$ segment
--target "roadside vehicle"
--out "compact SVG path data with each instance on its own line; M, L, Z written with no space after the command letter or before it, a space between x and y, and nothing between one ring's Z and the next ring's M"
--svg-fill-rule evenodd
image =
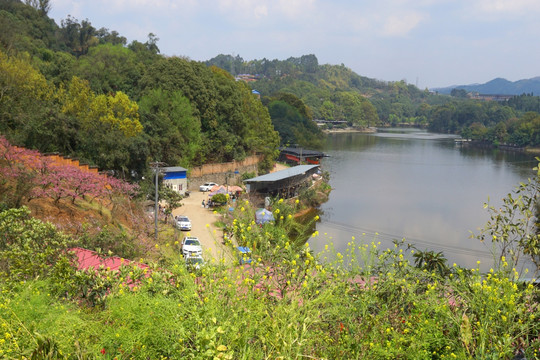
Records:
M236 248L237 252L237 257L240 264L250 264L252 261L251 254L251 250L247 247L242 247L240 246Z
M211 182L207 182L205 183L199 187L199 189L200 191L205 192L210 191L210 189L214 186L218 185L217 183Z
M190 271L200 270L205 264L205 262L202 256L189 256L185 258L185 262L187 270Z
M185 236L182 241L181 246L181 250L182 254L185 258L187 257L191 257L202 256L202 246L198 238L193 236Z
M181 215L177 217L176 224L177 228L183 231L190 231L192 227L191 221L190 220L187 216L183 215Z

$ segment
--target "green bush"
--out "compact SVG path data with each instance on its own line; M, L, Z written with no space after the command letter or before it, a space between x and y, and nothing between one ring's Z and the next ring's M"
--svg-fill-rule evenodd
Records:
M142 257L144 251L141 244L135 237L131 236L125 231L105 226L92 234L86 224L83 228L82 234L78 237L76 242L78 246L91 250L107 254L111 254L130 259Z
M256 177L256 173L254 172L243 172L241 176L241 180L244 180Z
M12 281L30 279L42 276L46 276L60 257L69 255L65 251L73 245L73 239L57 231L53 224L43 222L30 216L29 208L23 207L16 209L11 209L0 212L0 233L2 237L0 244L0 275L5 277Z
M228 199L227 195L223 194L216 194L212 196L211 201L216 204L222 205L227 203L227 199Z
M68 358L201 359L323 358L330 359L510 359L520 352L528 359L538 358L540 343L540 291L531 284L520 282L519 274L502 259L500 268L481 273L479 268L463 269L455 265L440 274L429 264L442 263L439 255L426 253L416 257L419 268L413 265L415 250L407 250L398 243L389 249L383 249L372 239L351 239L344 253L336 252L330 244L320 255L314 255L308 245L291 242L287 234L293 226L293 209L283 201L276 201L271 211L277 219L274 225L257 225L254 220L254 210L248 202L239 203L231 227L235 239L252 247L253 261L249 266L229 265L211 259L199 274L188 273L181 261L160 268L153 266L146 270L124 267L118 271L100 270L93 276L70 272L67 261L59 261L49 276L22 282L0 282L0 357L27 358L33 353L51 353ZM67 284L63 290L71 295L67 301L56 295L61 283ZM89 295L101 306L87 308ZM310 241L325 241L315 230ZM132 287L126 284L127 278L136 280Z

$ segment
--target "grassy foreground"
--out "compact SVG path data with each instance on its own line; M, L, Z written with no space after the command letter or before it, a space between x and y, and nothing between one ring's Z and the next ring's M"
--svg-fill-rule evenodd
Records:
M482 274L478 269L465 269L455 266L443 274L415 267L409 260L413 255L399 246L383 250L369 239L362 241L352 239L345 254L335 253L330 247L325 254L315 255L309 249L309 244L294 244L287 235L298 230L289 216L293 211L280 201L274 208L275 226L254 224L252 210L248 204L239 208L232 226L236 239L254 247L254 262L250 265L229 266L212 261L199 272L189 273L180 258L166 259L146 270L127 265L119 271L79 271L70 265L71 258L63 251L73 245L73 239L56 231L52 225L30 218L25 208L0 212L0 358L13 359L355 359L511 359L520 354L530 360L540 357L540 291L530 284L521 282L518 274L503 261L501 267Z

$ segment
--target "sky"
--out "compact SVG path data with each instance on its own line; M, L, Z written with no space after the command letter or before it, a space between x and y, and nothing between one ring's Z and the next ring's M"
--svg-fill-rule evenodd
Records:
M134 40L146 42L150 33L156 34L161 55L182 56L198 61L208 60L220 54L240 55L245 61L264 58L283 60L309 54L316 55L320 64L344 65L362 76L385 81L405 81L422 89L483 83L499 77L514 81L540 76L540 47L537 42L540 37L540 1L536 0L50 0L51 8L49 14L58 24L69 15L80 21L88 19L93 27L116 31L130 42Z

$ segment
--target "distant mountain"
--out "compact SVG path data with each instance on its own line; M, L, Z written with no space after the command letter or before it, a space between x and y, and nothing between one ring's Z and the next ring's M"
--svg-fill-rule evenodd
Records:
M442 88L435 88L431 90L437 91L442 94L450 94L453 89L462 89L468 92L477 92L481 94L517 95L533 93L535 95L540 95L540 77L536 77L529 79L525 79L512 82L502 78L496 78L484 84L458 85Z

